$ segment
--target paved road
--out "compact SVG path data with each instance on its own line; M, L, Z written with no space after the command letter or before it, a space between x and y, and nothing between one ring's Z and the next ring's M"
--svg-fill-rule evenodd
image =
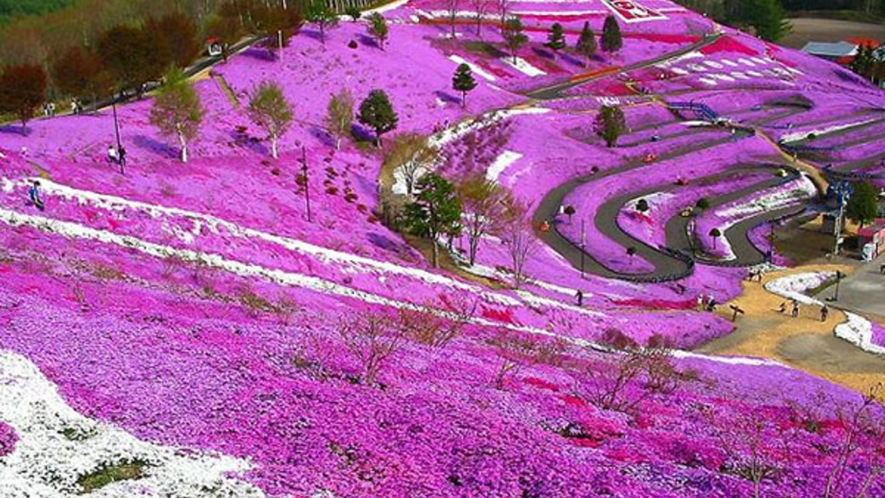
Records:
M839 307L863 313L871 313L885 318L885 275L880 274L880 266L885 264L885 252L878 259L860 266L853 274L842 280L839 286L839 298L837 302ZM835 297L836 291L835 284L823 291L818 297L829 299Z

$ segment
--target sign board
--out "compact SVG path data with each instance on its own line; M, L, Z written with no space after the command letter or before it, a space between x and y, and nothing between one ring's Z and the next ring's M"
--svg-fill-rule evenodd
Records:
M640 5L637 0L602 0L602 3L615 13L623 22L630 23L659 20L665 20L668 18L660 13Z

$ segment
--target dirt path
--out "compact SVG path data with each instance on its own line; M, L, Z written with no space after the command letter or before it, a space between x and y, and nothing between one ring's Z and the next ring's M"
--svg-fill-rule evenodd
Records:
M813 265L772 273L765 276L762 283L754 282L744 282L742 296L727 304L735 304L746 312L738 318L735 331L731 334L699 347L698 352L727 356L733 355L762 357L776 360L839 384L864 392L878 382L885 380L885 358L864 352L850 344L835 337L832 332L836 326L846 320L842 312L832 308L828 320L821 323L817 307L802 306L799 318L793 319L787 314L781 315L776 308L786 300L765 290L764 283L786 275L814 271L835 271L852 272L852 267L837 265ZM719 313L724 317L731 318L731 311L727 305L721 307Z

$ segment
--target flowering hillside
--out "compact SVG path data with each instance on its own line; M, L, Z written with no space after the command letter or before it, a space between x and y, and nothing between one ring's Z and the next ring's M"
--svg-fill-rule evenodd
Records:
M521 17L528 41L513 51L501 41L500 12L481 2L464 2L452 14L450 1L414 0L379 8L391 29L383 48L363 21L340 20L324 37L308 23L277 56L252 46L194 79L205 114L186 164L179 160L179 144L151 124L152 95L117 108L121 140L129 153L124 175L105 156L115 139L113 111L46 118L0 130L0 497L130 496L355 498L368 497L704 497L885 496L885 409L869 396L772 360L704 355L689 350L733 332L733 323L701 308L709 299L722 303L740 295L748 271L781 262L762 230L815 202L826 163L847 174L873 167L881 148L885 94L835 66L728 29L666 0L509 0L507 15ZM476 175L510 192L510 226L497 219L477 240L473 265L467 233L421 241L390 220L389 206L409 197L411 175L432 171L456 181ZM327 118L330 97L348 89L357 107L377 88L386 92L399 120L375 147L376 131L356 120L339 150ZM279 138L280 159L274 159L265 133L250 119L249 102L257 86L276 81L295 111L292 127ZM544 46L551 23L560 23L571 48L586 21L598 35L608 15L621 24L623 48L586 57ZM384 159L413 132L440 154L413 171ZM885 343L881 326L850 314L837 334L871 352ZM605 106L623 111L624 129L608 148L596 123ZM451 86L453 73L465 63L478 83L465 97ZM784 297L800 296L811 287L789 281L768 290ZM436 269L424 255L438 242L444 263ZM28 199L36 187L46 209Z

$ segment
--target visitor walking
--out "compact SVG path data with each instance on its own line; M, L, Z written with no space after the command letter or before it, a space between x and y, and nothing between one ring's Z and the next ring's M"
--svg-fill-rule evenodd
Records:
M697 298L697 311L703 311L705 302L703 294L699 294Z
M40 193L39 189L40 185L39 181L35 180L30 188L29 187L28 196L32 204L36 207L41 211L45 210L45 205L43 201L40 197Z
M785 301L781 303L779 307L779 311L781 314L785 314L786 313L787 305Z
M114 163L119 164L119 157L116 149L112 144L108 146L107 154L107 158L108 164Z
M119 149L118 156L118 161L121 168L126 166L126 157L127 153L125 148L121 145Z
M577 290L576 294L577 304L580 308L583 304L583 293L581 290Z
M792 318L797 318L799 315L799 302L794 299L792 303L792 307L791 314Z
M828 317L828 307L825 303L820 311L821 320L822 322L826 322Z

